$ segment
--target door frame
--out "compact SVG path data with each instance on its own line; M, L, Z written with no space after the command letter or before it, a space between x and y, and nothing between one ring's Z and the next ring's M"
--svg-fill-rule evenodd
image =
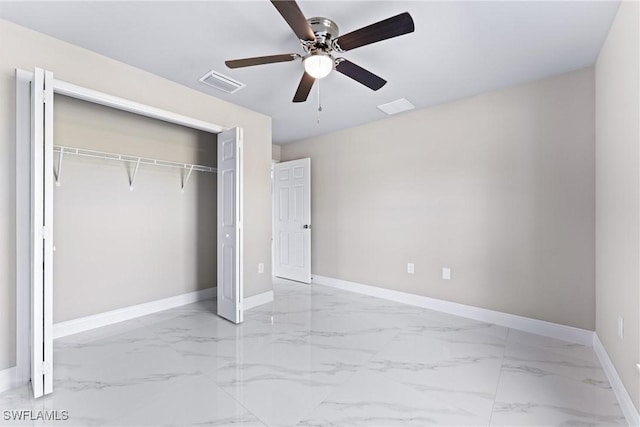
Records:
M33 231L31 221L31 112L31 88L34 78L34 72L15 69L16 87L16 248L16 382L19 384L28 382L31 377L31 357L30 342L31 320L31 285L32 277L31 254L32 249L31 242ZM204 121L101 92L64 81L52 78L53 86L51 96L58 94L147 117L211 133L218 134L231 128ZM243 251L240 249L238 262L242 265ZM238 277L240 290L243 288L242 274ZM218 193L218 203L222 196Z
M276 264L275 251L275 235L276 225L275 216L276 212L275 205L275 167L277 163L280 163L280 160L272 159L271 164L271 212L272 216L271 233L271 258L272 276L275 277L275 268Z

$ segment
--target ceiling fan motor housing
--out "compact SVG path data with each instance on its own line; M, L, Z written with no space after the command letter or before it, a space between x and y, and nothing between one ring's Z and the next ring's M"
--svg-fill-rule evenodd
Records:
M336 23L328 18L320 17L314 17L307 20L311 28L315 35L316 39L311 45L311 49L330 50L330 41L338 37L339 35L339 29Z

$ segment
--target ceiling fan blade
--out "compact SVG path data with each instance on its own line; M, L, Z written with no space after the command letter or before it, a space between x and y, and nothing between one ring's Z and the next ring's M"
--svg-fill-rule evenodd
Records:
M280 54L278 55L274 55L248 58L232 60L225 61L226 66L231 69L238 68L258 65L274 63L291 61L297 58L297 54Z
M288 24L299 39L307 41L315 41L315 36L304 15L298 5L294 0L271 0L272 3Z
M312 76L305 72L304 73L298 87L293 100L294 103L302 102L306 101L311 90L315 80Z
M345 75L375 91L376 91L385 85L387 81L359 66L349 61L344 59L340 62L339 62L335 69L339 72Z
M343 51L348 51L363 46L391 38L409 33L414 31L414 22L411 16L407 11L403 13L395 16L378 22L346 34L335 39L334 44L336 50Z

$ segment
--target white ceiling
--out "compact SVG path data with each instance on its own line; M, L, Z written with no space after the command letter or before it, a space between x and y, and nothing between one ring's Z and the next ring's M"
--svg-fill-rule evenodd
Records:
M344 53L344 57L386 79L388 84L376 93L335 71L320 82L323 111L317 124L317 94L315 86L306 104L291 103L303 70L301 62L289 62L231 70L226 68L224 60L301 51L297 38L268 0L250 1L146 1L0 2L0 17L140 68L195 89L263 113L273 117L273 143L286 143L387 117L375 106L405 97L419 109L544 77L593 65L619 5L619 1L500 1L496 2L360 1L299 1L300 6L306 17L323 16L336 20L342 34L405 11L409 11L415 22L416 32ZM204 85L197 80L212 69L245 83L248 87L230 95Z

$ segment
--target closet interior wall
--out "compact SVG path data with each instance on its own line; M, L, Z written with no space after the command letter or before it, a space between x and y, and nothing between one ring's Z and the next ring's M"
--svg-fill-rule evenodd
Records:
M70 155L63 155L59 186L54 187L54 323L70 320L216 286L216 173L193 171L182 192L181 187L189 170L140 164L131 190L129 184L135 170L135 163ZM56 145L216 167L216 135L62 96L56 94L54 106L54 145ZM57 173L59 153L54 155L54 166Z

